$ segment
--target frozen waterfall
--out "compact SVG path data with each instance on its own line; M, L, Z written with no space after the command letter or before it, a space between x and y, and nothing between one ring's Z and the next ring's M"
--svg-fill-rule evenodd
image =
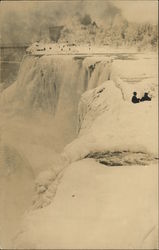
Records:
M40 57L32 56L25 56L21 65L17 79L18 80L3 92L1 98L1 106L7 106L11 104L18 109L34 111L42 111L50 113L55 116L65 109L65 112L73 112L72 107L76 108L82 93L97 86L103 82L110 79L111 67L111 60L102 59L97 57L93 58L86 57L64 56L44 56Z
M32 56L25 56L22 62L16 82L2 92L0 99L0 109L11 112L15 115L27 115L33 119L39 115L46 115L50 117L49 119L53 119L53 129L56 136L57 132L63 140L65 145L75 137L77 132L77 116L78 104L81 96L87 89L91 89L101 84L110 78L111 72L111 60L104 57L89 57L67 56L55 56L44 56L40 57Z

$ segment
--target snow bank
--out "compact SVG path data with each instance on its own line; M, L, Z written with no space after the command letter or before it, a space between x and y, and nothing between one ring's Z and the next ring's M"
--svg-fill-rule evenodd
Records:
M47 207L30 213L26 216L22 230L17 237L14 246L17 249L78 249L157 249L157 175L157 166L153 165L145 167L133 166L130 168L126 167L114 168L106 168L92 160L88 159L74 163L67 168L64 175L61 180L53 203Z
M136 91L140 99L143 96L145 92L148 92L150 97L154 98L152 99L157 98L158 94L158 59L155 54L148 53L146 54L136 54L132 60L118 60L120 59L114 60L113 64L111 78L122 91L123 93L124 99L128 101L130 100L133 92Z
M110 151L119 151L148 152L155 155L158 155L158 144L157 140L158 136L158 110L157 99L155 98L150 102L144 102L137 104L133 104L129 99L129 102L124 100L121 89L117 87L113 81L107 81L101 86L87 92L82 97L79 106L79 126L80 132L78 138L65 147L64 154L68 157L71 162L82 158L91 152Z
M98 87L88 91L83 94L80 100L80 102L78 108L78 119L79 123L78 126L78 130L80 130L80 135L84 133L84 130L87 134L85 128L89 128L92 124L93 121L101 114L111 109L113 113L113 110L118 110L119 103L123 102L120 89L118 89L112 81L108 81Z

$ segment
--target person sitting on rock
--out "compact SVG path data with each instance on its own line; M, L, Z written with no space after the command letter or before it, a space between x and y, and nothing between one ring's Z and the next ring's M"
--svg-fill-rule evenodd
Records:
M135 103L139 103L140 101L139 97L138 99L137 96L137 92L133 92L132 102Z
M140 101L142 102L145 101L151 101L151 98L149 97L147 92L145 92L143 97L142 97Z

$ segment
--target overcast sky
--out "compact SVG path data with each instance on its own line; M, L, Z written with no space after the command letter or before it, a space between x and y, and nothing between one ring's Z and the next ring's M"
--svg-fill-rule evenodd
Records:
M130 21L143 22L150 22L154 24L157 24L158 20L158 1L149 0L147 1L140 1L136 0L132 1L133 0L128 1L124 0L126 1L112 1L115 5L121 8L123 14L126 18L126 19Z
M89 14L94 22L95 21L98 25L103 25L105 27L111 23L117 23L122 20L126 19L131 22L147 22L157 24L157 20L158 16L157 8L158 2L153 0L147 1L139 1L135 0L131 1L125 0L111 0L113 1L102 0L64 1L57 1L2 1L0 5L0 29L0 43L25 43L32 42L39 39L39 33L47 31L49 26L63 25L68 26L74 27L74 22L80 18L84 18L85 14Z
M143 22L150 22L154 24L158 23L158 1L156 0L146 0L148 1L140 0L142 1L134 0L111 0L113 1L108 1L110 2L117 7L121 9L123 15L128 21ZM19 11L23 10L25 12L29 12L37 6L43 6L43 4L47 5L47 3L50 7L50 2L49 3L46 1L42 2L29 1L23 2L25 1L2 1L0 5L1 5L1 14L3 15L11 9L16 12ZM67 8L69 9L71 5L75 6L82 2L86 7L88 10L89 8L93 15L100 15L100 13L103 9L104 5L108 2L107 0L89 1L84 1L86 0L80 1L75 0L73 1L60 1L56 0L58 1L53 1L52 0L51 5L52 7L59 5L62 11L62 8Z

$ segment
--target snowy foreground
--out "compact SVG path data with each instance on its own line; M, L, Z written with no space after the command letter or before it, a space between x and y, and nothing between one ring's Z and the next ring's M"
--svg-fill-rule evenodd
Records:
M3 248L30 249L125 249L157 249L158 211L158 192L157 188L158 178L158 141L158 106L157 59L155 54L147 54L96 56L79 57L75 56L49 55L38 57L31 55L26 56L23 61L16 82L0 94L0 113L2 118L0 122L0 167L0 244ZM138 92L138 97L142 97L144 92L148 92L153 101L136 104L131 104L131 98L134 91Z
M53 203L49 206L43 209L31 212L27 215L23 229L19 234L17 248L38 249L65 249L75 248L84 249L119 249L155 249L157 245L157 227L156 223L157 219L157 166L154 165L142 167L137 166L114 168L106 168L102 165L97 163L93 160L87 159L71 164L66 170L59 186Z

